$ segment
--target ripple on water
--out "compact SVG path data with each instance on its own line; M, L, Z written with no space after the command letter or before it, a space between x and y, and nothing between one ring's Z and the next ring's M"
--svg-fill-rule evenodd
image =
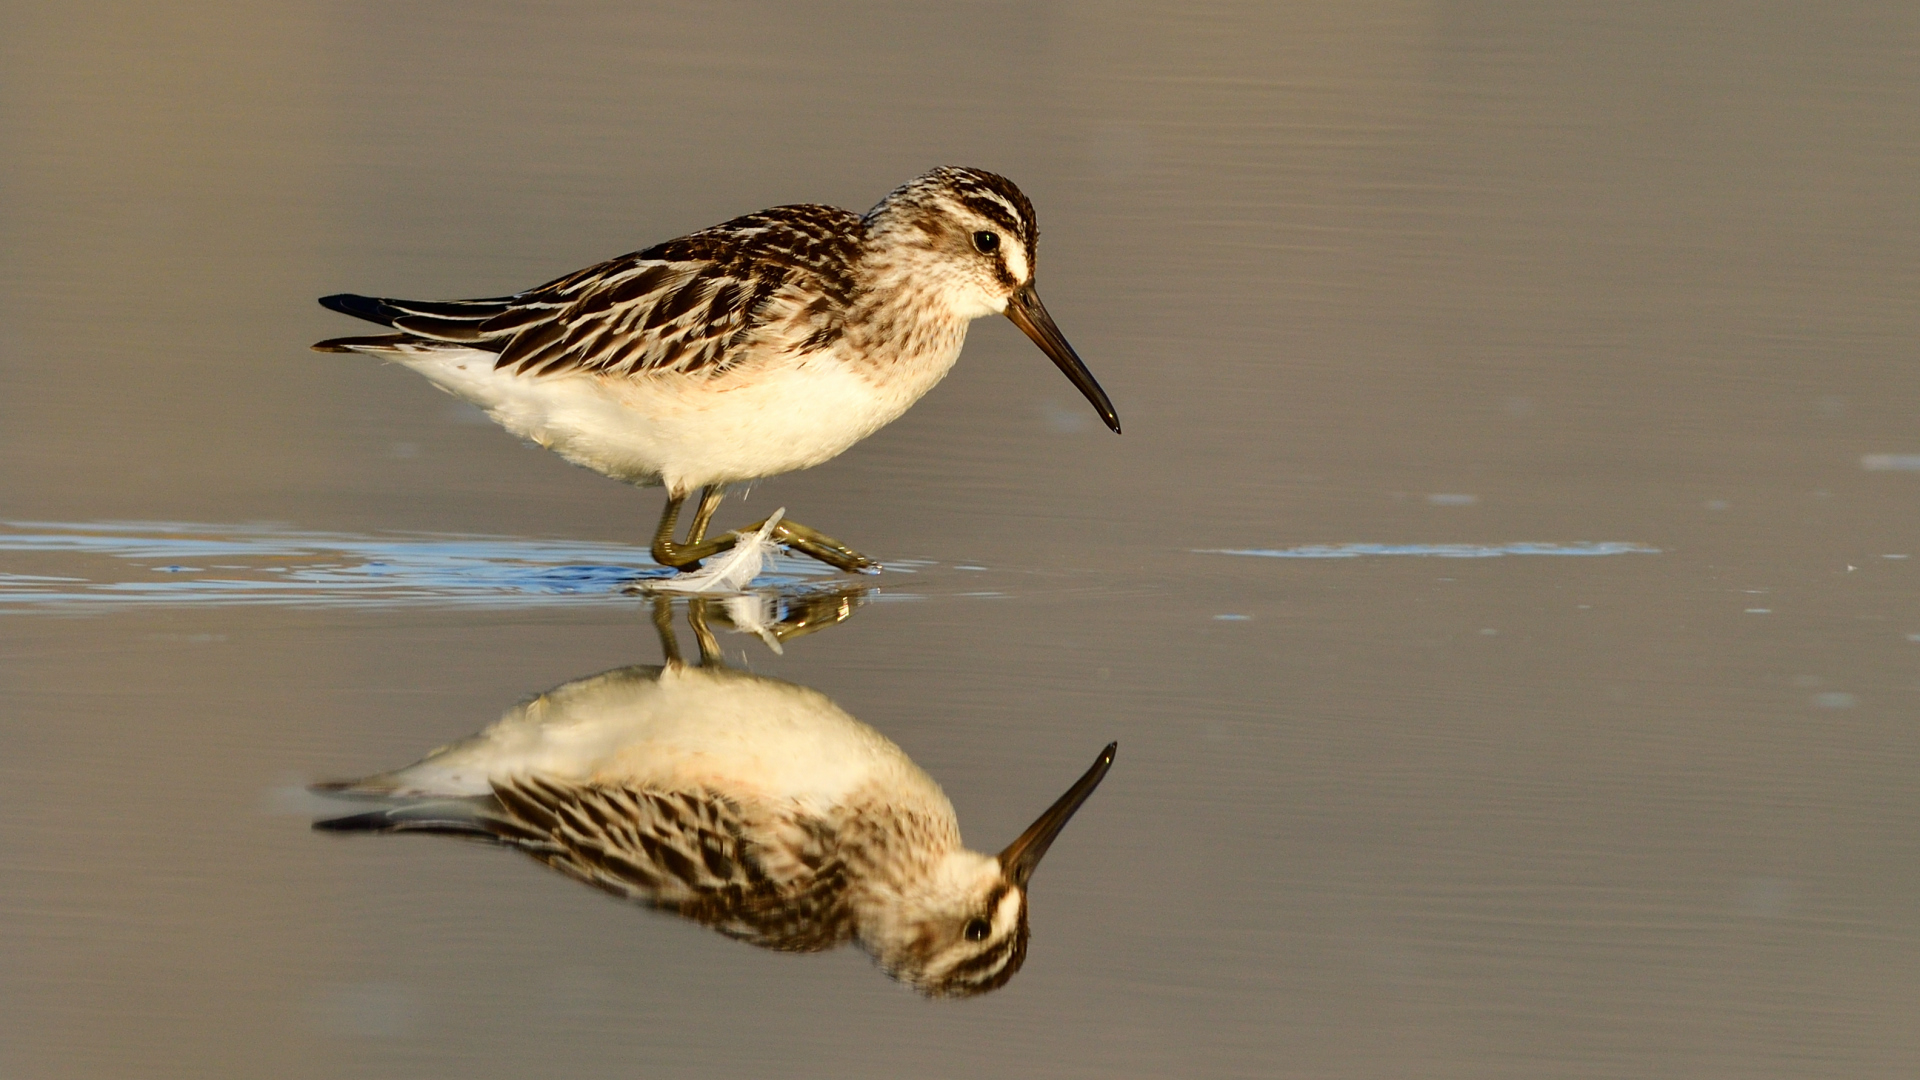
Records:
M1626 554L1657 554L1661 549L1634 542L1610 541L1565 543L1521 542L1489 545L1475 544L1407 544L1359 543L1312 545L1274 549L1194 549L1195 553L1274 558L1312 559L1340 559L1379 556L1405 556L1451 558L1478 558L1512 556L1602 556Z
M273 525L213 525L163 522L85 523L0 522L0 557L41 558L52 564L0 572L0 611L74 610L131 604L184 604L334 606L458 605L505 606L552 603L591 597L615 598L634 581L672 574L652 562L644 549L625 545L499 537L417 534L370 536L293 530ZM752 588L802 589L834 579L832 574L808 560L776 556Z

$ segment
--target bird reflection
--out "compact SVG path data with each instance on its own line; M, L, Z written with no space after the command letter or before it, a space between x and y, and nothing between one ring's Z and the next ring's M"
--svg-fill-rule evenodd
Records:
M447 834L510 846L579 881L766 948L806 953L857 941L887 974L929 996L972 996L1003 986L1024 963L1029 938L1027 889L1035 868L1057 835L1106 774L1117 747L1107 745L1087 772L1010 845L994 856L964 848L951 803L936 783L894 744L811 688L736 671L720 663L709 620L724 614L713 600L692 599L687 610L703 662L696 667L681 660L666 600L654 608L668 662L663 667L629 666L574 680L527 700L479 733L393 772L315 788L329 795L377 802L378 809L314 823L326 831ZM845 595L786 605L774 625L747 617L774 640L841 621L853 608Z

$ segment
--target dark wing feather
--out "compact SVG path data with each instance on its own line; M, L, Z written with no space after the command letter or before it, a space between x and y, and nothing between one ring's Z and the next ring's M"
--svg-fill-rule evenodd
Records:
M456 326L476 323L500 313L513 303L514 297L473 300L428 302L369 297L352 294L337 294L320 298L319 303L324 307L383 325L403 329L409 320L428 323L444 323Z
M443 343L498 352L496 367L534 376L581 370L619 375L664 371L724 371L734 366L771 316L775 299L791 287L804 294L798 306L806 328L801 349L824 349L840 335L840 321L854 294L852 270L858 258L862 224L858 215L832 207L801 205L773 208L593 266L510 297L468 301L420 302L341 295L322 299L327 307L393 327L420 344Z
M843 867L831 855L833 836L825 825L801 829L802 848L780 864L803 868L779 877L769 871L763 855L747 834L739 805L712 792L664 792L614 785L577 785L534 775L493 783L498 809L483 812L479 818L496 841L517 847L562 873L615 895L679 914L733 937L784 951L816 951L848 941L853 930Z

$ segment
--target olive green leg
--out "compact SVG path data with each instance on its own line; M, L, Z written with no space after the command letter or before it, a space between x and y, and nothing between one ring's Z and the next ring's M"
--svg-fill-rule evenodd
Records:
M773 539L801 553L844 571L878 571L880 567L876 561L830 537L792 519L782 518L774 527L771 534ZM743 533L757 531L766 522L762 520L737 531Z
M689 569L697 567L701 559L732 546L730 537L725 544L704 543L705 533L724 493L724 486L712 485L704 488L690 528L688 541L684 544L674 542L678 516L687 498L686 494L670 492L650 551L657 564L676 569Z
M677 518L687 498L686 494L670 492L651 549L654 560L661 565L677 569L689 569L697 566L701 560L734 547L739 535L756 531L765 524L765 520L708 541L703 537L723 494L723 488L716 485L704 488L687 543L676 543L673 538L677 528ZM816 530L784 517L772 530L771 539L801 553L845 571L864 571L879 569L875 561Z
M709 485L703 489L700 502L690 527L687 541L688 545L697 545L704 541L707 529L721 502L725 489L724 485Z

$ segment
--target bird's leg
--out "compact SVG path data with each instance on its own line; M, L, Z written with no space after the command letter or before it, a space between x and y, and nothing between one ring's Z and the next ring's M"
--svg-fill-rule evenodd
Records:
M764 520L711 540L704 539L704 532L718 506L723 490L718 484L703 490L689 539L686 543L674 542L678 515L686 500L686 494L670 492L651 549L655 563L677 569L692 569L703 559L734 547L740 534L756 531L765 524ZM864 571L878 569L874 560L803 524L783 518L770 533L773 540L803 554L845 571Z
M861 572L879 570L879 564L869 557L810 527L783 516L771 532L772 539L808 556L844 571ZM743 533L756 531L765 524L764 519L737 531Z
M651 548L652 558L660 565L682 570L697 568L700 560L733 545L730 539L724 544L703 543L704 533L718 505L724 489L716 484L703 489L700 504L695 513L688 543L675 543L674 536L677 529L677 518L687 498L686 493L670 490Z
M679 557L678 545L674 543L673 537L677 527L677 518L686 498L685 494L669 490L667 498L651 549L652 558L660 565L677 568L693 563L698 559L683 559Z
M674 541L678 516L686 500L686 494L670 492L651 549L654 560L661 565L682 570L696 568L702 559L733 546L733 538L727 537L711 542L705 541L705 533L724 495L724 485L710 485L702 489L700 501L690 526L688 540L683 544Z
M719 506L725 490L724 485L707 485L702 491L701 500L690 527L687 541L687 545L697 545L704 541L707 528Z

